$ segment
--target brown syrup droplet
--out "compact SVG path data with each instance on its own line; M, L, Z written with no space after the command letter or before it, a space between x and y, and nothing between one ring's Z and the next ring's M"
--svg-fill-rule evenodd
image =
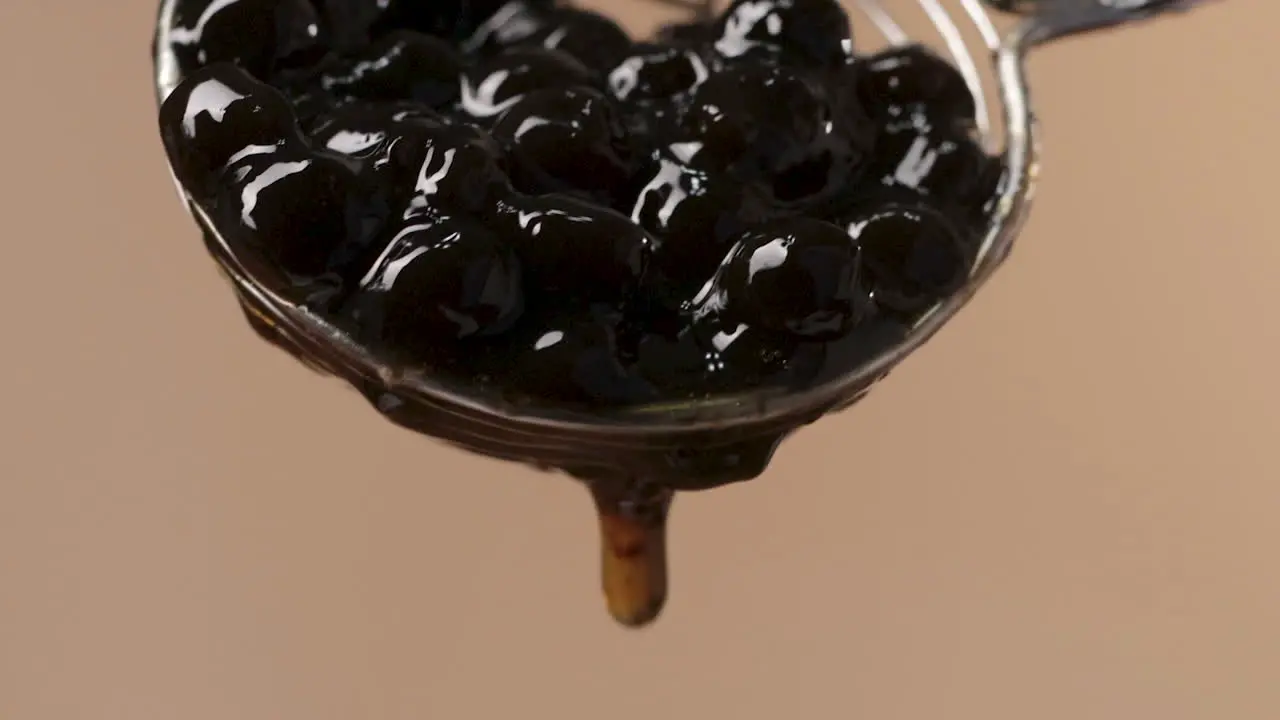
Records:
M594 482L589 485L596 506L601 534L601 580L607 608L611 616L621 625L632 628L641 628L655 621L664 607L667 595L666 522L673 496L671 490L634 484L625 487L612 482Z

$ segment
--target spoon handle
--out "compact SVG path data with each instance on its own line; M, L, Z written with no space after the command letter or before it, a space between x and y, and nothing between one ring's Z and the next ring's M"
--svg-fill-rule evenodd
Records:
M982 0L989 6L999 11L1024 16L1030 24L1022 33L1025 46L1037 45L1059 38L1112 28L1122 25L1148 20L1159 16L1189 11L1220 0Z

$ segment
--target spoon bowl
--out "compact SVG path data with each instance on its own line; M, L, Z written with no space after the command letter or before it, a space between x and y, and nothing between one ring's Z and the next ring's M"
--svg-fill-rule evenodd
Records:
M179 184L179 192L201 232L209 254L229 280L251 326L262 337L319 372L340 379L365 396L378 412L394 423L474 453L565 473L585 483L593 495L601 529L603 583L609 612L623 625L640 626L656 618L666 597L665 522L673 495L752 479L764 473L777 446L800 427L852 405L959 312L1008 257L1030 206L1038 165L1037 133L1023 61L1032 48L1051 40L1191 7L1189 2L1100 0L916 0L971 89L978 112L978 132L1002 160L1003 176L986 209L986 225L966 282L908 327L842 363L841 370L800 389L769 388L686 401L587 411L511 399L495 390L466 385L378 355L323 316L273 290L268 266L222 238L212 220ZM161 102L182 79L171 50L175 41L174 8L180 0L162 0L155 45L155 88ZM895 20L900 5L859 0L853 22L858 31L877 32L890 46L914 41ZM1016 14L1013 31L1001 35L988 9ZM964 38L965 32L982 39L976 52ZM998 146L991 115L997 116L1003 131ZM994 81L984 83L980 69L986 65ZM688 9L705 15L708 6L700 3Z

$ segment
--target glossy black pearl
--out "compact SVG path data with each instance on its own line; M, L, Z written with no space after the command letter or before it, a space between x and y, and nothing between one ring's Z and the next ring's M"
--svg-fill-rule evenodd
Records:
M399 161L417 169L412 180L413 195L404 214L405 219L439 212L483 217L492 214L498 201L511 192L509 180L503 169L501 150L490 135L473 126L460 124L439 125L418 121L416 130L403 134L403 149Z
M546 296L622 302L633 291L645 270L655 243L645 231L614 210L569 195L513 195L498 204L498 211L493 220L493 227L516 248L532 285Z
M550 12L544 23L530 39L531 43L545 48L564 52L574 57L587 67L599 73L604 73L618 64L631 51L632 41L628 34L614 21L597 12L573 7L560 7Z
M697 150L692 160L696 166L714 170L730 170L756 178L771 175L790 164L802 160L824 132L829 110L820 89L806 79L786 68L756 64L735 65L715 74L699 87L682 125Z
M180 75L186 75L204 66L225 62L237 63L258 77L265 77L282 69L309 65L323 57L327 49L320 15L310 0L178 0L171 5L172 15L161 19L161 32L157 39L160 51L171 53Z
M372 24L370 33L376 36L399 29L406 29L438 36L456 42L462 41L472 36L492 19L505 17L511 7L517 4L507 0L376 0L375 4L384 9ZM551 0L523 0L521 4L533 7L546 8L552 4Z
M620 61L609 73L607 81L611 94L620 100L633 101L659 100L690 92L708 78L710 71L706 63L695 51L686 48L651 44L643 44L636 47L631 54Z
M719 26L719 36L714 45L719 54L730 59L773 59L810 66L821 67L837 64L852 53L850 20L837 0L735 0L722 17Z
M353 313L369 340L423 357L436 358L449 353L451 341L495 335L509 329L523 312L524 296L521 268L514 252L481 223L447 216L428 222L399 225L385 248L361 281Z
M408 102L389 102L385 103L351 103L328 109L317 117L309 133L313 147L358 158L370 158L384 145L384 141L407 129L422 127L437 128L447 124L446 120L436 112L420 104Z
M279 268L297 278L315 277L329 271L332 254L344 246L361 247L378 231L388 211L352 165L334 158L294 147L263 147L235 158L228 166L218 195L212 204L221 231L231 242L258 251Z
M863 63L861 59L851 58L828 71L822 76L830 120L838 132L843 132L867 155L874 150L876 137L883 120L875 116L875 109L863 95Z
M952 124L934 125L918 114L884 126L878 136L874 158L867 169L867 178L856 191L879 201L925 200L937 207L960 216L972 215L971 209L985 204L992 196L1000 176L1001 162L986 153L969 132Z
M364 49L326 65L318 80L319 88L336 97L389 102L410 101L441 109L455 102L459 94L459 78L463 68L461 57L454 47L441 39L410 31L395 31L381 38Z
M500 344L501 364L505 365L515 387L538 400L587 405L597 407L635 404L658 398L656 389L623 363L619 354L617 321L607 314L580 310L552 313L549 317L531 318L514 332L511 342Z
M876 140L876 127L842 94L832 98L820 84L785 67L743 63L716 73L697 90L682 125L692 153L691 165L715 172L724 172L767 193L778 206L805 206L828 201L844 193L866 164Z
M309 135L314 148L351 157L367 165L370 172L387 184L410 190L431 139L445 124L445 120L429 109L414 103L398 103L376 104L352 103L327 112L319 117Z
M509 159L514 183L518 189L531 193L576 191L606 203L618 198L631 178L633 158L628 136L620 115L607 95L591 88L579 87L537 91L527 95L500 117L491 130L495 140L504 147Z
M847 232L861 248L863 265L877 304L904 313L919 313L958 290L967 279L972 259L962 235L944 215L924 205L882 207L853 216L846 223Z
M736 235L777 213L757 191L725 174L708 172L691 167L675 156L658 155L651 175L639 192L631 213L631 220L651 233L660 242L653 257L654 273L662 277L657 283L675 288L691 284L695 290L715 270Z
M537 34L546 28L554 11L553 3L539 0L513 0L504 4L494 13L477 26L475 30L457 44L466 55L473 57L488 57L513 47L534 45Z
M811 218L791 218L766 224L745 234L733 247L714 277L693 302L695 316L712 314L808 340L830 340L846 334L863 318L870 306L870 296L861 278L860 252L857 242L841 227Z
M305 149L305 144L287 101L279 92L232 63L220 63L195 71L164 100L159 113L160 133L172 168L177 178L188 190L204 195L213 191L224 167L235 157L282 146L301 151Z
M888 49L857 62L858 93L865 106L885 121L918 114L933 118L936 124L956 123L968 127L974 124L976 115L974 98L964 78L956 68L929 48L922 45L907 45Z
M516 103L524 95L537 90L593 85L593 74L583 64L567 53L546 49L516 47L478 64L464 73L461 79L460 109L474 119L491 122Z
M630 53L608 72L605 83L611 95L622 104L626 124L635 144L642 147L645 155L660 151L667 145L687 140L680 126L681 115L687 110L693 93L714 71L697 48L648 42L636 44Z
M425 108L411 104L364 105L352 104L329 114L312 134L312 143L317 148L347 156L359 162L364 172L379 183L384 193L396 203L406 219L428 215L483 214L491 209L498 198L509 192L509 182L502 167L502 152L491 136L474 127L449 123Z

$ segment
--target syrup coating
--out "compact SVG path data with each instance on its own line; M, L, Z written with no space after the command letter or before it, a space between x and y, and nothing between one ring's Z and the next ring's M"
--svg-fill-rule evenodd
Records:
M621 304L635 292L655 245L651 236L617 211L567 195L548 194L539 196L513 195L500 203L492 225L522 258L534 285L541 293L566 300L576 297Z
M870 296L863 286L859 235L832 224L811 218L797 217L765 224L745 233L735 244L713 278L693 302L696 315L717 314L723 318L808 340L836 339L846 334L859 322L870 307Z
M541 89L561 89L592 84L594 79L592 72L573 56L560 51L541 48L526 48L517 46L488 59L482 60L462 74L460 104L462 111L477 121L493 121L518 102L525 94Z
M735 0L725 12L717 26L718 36L715 42L715 50L725 58L771 62L792 63L819 67L838 64L852 53L852 37L849 19L837 0Z
M528 43L569 54L586 66L598 72L603 72L616 66L631 50L632 40L623 29L606 16L596 12L570 7L560 7L548 13L539 30L529 37Z
M510 160L512 179L518 189L527 192L576 192L610 206L625 198L636 171L636 152L619 110L605 94L590 87L538 90L523 97L499 118L491 132Z
M401 351L426 354L430 360L439 360L439 353L457 340L495 335L509 329L523 312L523 274L514 250L500 241L491 230L479 222L453 217L409 220L392 228L396 234L360 282L357 309L368 339Z
M846 223L847 234L858 242L867 282L874 292L875 300L880 306L908 314L921 312L959 288L966 278L971 259L962 236L944 216L925 204L886 206L852 216Z
M919 114L932 118L939 124L955 123L972 127L976 113L974 99L959 71L935 52L922 45L908 45L888 49L863 59L859 64L856 83L859 96L865 106L883 120Z
M975 229L1000 177L1000 165L972 139L974 104L958 71L924 47L904 46L864 57L855 55L848 18L834 0L737 0L717 20L666 27L652 38L636 42L605 15L539 0L418 2L414 0L180 0L163 40L182 81L161 105L160 133L176 177L234 247L251 250L300 286L322 281L330 290L322 310L359 340L410 362L545 402L596 406L703 397L767 386L798 387L863 361L963 284L974 258Z
M620 320L617 313L602 311L598 307L585 309L565 307L533 317L512 333L507 341L496 345L488 351L494 364L515 380L509 386L514 390L544 402L548 400L579 406L633 404L660 399L657 389L639 373L634 364L624 362L620 346Z
M334 59L322 66L317 85L334 99L391 102L403 101L422 104L434 108L442 108L457 102L460 90L459 77L463 67L461 54L450 44L439 38L408 30L396 30L381 37L369 45Z

